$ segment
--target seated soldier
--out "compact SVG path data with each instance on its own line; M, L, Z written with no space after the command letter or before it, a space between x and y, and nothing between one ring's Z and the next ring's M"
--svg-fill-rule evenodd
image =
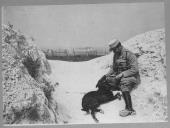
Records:
M124 110L120 111L120 116L125 117L127 116L136 114L135 110L133 109L132 104L130 92L135 88L137 87L137 86L140 82L140 77L139 72L137 59L135 55L130 51L124 48L119 40L115 39L109 43L109 50L114 53L113 62L113 66L110 71L106 74L106 78L112 87L112 91L119 90L122 92L122 95L126 105ZM115 79L116 81L117 84L115 84Z

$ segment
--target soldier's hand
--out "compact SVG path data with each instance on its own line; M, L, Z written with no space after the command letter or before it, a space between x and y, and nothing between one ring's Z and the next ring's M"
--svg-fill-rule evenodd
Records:
M106 75L106 80L110 81L112 79L116 77L116 75L115 74L111 74L107 76Z
M112 77L116 77L116 75L114 74L109 75Z
M117 79L121 79L123 76L123 74L121 73L117 75L116 78Z

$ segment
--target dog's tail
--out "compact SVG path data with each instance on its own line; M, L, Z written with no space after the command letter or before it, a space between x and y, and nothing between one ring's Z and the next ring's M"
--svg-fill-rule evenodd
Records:
M96 123L99 123L99 121L96 117L95 111L91 111L91 115L93 119Z

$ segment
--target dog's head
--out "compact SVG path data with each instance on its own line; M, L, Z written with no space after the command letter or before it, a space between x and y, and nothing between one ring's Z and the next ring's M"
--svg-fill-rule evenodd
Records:
M106 78L106 76L103 76L98 82L96 86L98 89L98 91L104 91L102 92L108 91L112 88L111 87L107 81Z
M100 88L102 86L107 83L106 76L104 75L97 83L96 87Z

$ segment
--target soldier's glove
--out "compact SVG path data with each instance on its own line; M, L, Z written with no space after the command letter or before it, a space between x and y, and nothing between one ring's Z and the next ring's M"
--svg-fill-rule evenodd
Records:
M130 81L124 80L120 82L120 85L125 85L125 86L129 84L129 82Z
M112 78L116 77L116 75L114 74L109 74L107 75L106 76L106 80L108 80L108 81Z
M121 73L117 75L116 74L116 79L119 80L123 77L123 74Z

